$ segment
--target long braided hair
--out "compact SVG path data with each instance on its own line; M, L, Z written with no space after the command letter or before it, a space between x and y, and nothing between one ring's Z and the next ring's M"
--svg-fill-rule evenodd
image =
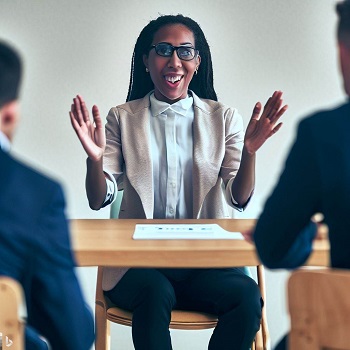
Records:
M195 21L188 17L179 14L177 15L163 15L154 20L150 21L142 30L136 42L132 58L131 67L129 88L127 98L127 102L144 97L149 92L155 88L149 74L145 71L145 67L143 61L143 54L148 56L150 47L152 43L154 35L161 27L174 24L182 24L192 31L195 39L195 48L198 50L201 57L201 63L197 74L193 76L189 88L199 97L217 101L217 96L213 84L213 72L211 56L209 45L201 28Z

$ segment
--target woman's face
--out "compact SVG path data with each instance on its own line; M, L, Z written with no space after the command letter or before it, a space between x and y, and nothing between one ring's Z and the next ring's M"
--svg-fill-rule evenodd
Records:
M200 59L199 55L189 61L181 60L178 56L175 49L171 57L167 57L159 56L153 47L150 51L148 56L144 55L143 59L145 65L148 69L155 88L155 96L158 100L166 102L170 104L174 103L187 96L188 88L196 69L200 63ZM195 47L195 40L192 31L182 24L173 24L162 27L155 33L152 44L153 45L160 43L168 43L174 46L186 46Z

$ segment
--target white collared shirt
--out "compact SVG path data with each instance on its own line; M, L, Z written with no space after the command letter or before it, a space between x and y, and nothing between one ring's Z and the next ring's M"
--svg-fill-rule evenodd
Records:
M153 178L154 211L153 218L192 218L193 207L192 188L193 148L193 144L192 125L194 117L193 104L193 98L189 96L173 104L169 104L156 99L153 93L150 96L150 122L151 150ZM104 204L114 200L117 186L113 176L106 171L112 180L106 179L107 185L107 192Z
M193 215L192 205L193 201L192 194L193 142L192 125L194 117L193 104L193 97L188 97L170 105L166 102L158 101L153 94L150 96L151 108L151 119L150 123L151 133L151 148L153 171L154 205L154 218L191 218Z
M2 132L0 130L0 148L5 152L9 152L11 147L11 144L9 140L6 135Z

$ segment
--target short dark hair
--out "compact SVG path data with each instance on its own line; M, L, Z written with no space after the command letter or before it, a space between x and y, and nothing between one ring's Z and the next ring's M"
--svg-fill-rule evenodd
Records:
M162 15L156 19L149 22L142 30L136 42L132 58L131 67L129 88L127 97L127 101L129 101L144 97L149 92L155 88L149 74L145 71L145 67L143 61L143 55L148 55L153 39L155 33L161 28L168 25L181 24L187 27L193 33L195 40L195 46L199 51L201 61L198 74L194 75L188 89L192 90L200 97L214 100L218 99L213 84L213 72L210 48L203 32L198 23L188 17L179 14L177 15Z
M6 103L18 99L21 79L22 67L21 59L19 55L14 48L13 48L8 44L0 40L0 108Z
M350 47L350 0L346 0L341 2L336 5L336 11L338 15L339 20L338 23L337 35L339 41L345 43L346 45Z

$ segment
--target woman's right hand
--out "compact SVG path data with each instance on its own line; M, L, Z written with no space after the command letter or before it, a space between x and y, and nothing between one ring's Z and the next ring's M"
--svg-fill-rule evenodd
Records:
M79 94L73 99L73 103L71 106L71 110L69 113L72 125L82 145L88 156L91 160L96 161L102 159L106 144L106 140L105 133L100 116L98 108L95 104L92 108L92 113L94 122L91 122L87 108L83 99Z

